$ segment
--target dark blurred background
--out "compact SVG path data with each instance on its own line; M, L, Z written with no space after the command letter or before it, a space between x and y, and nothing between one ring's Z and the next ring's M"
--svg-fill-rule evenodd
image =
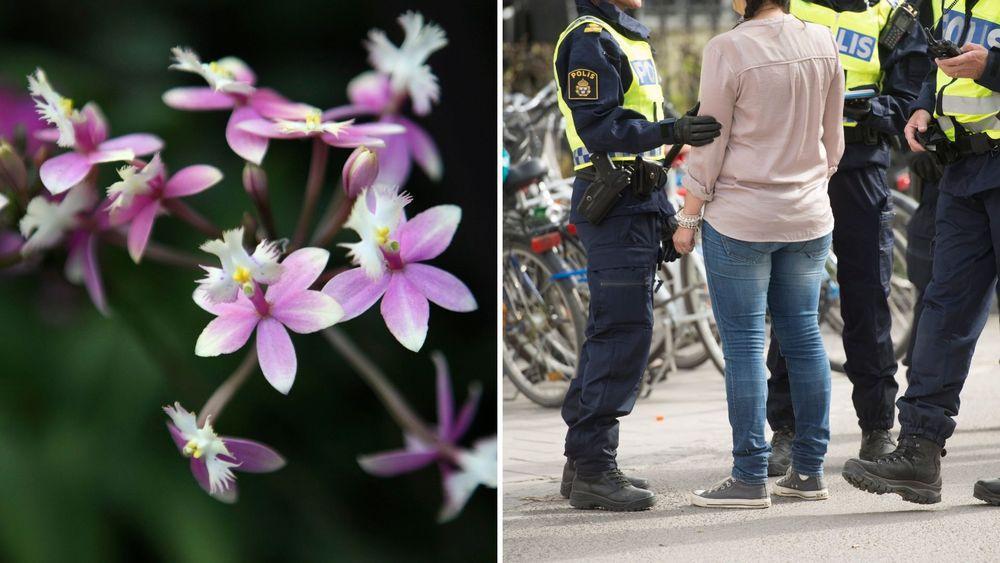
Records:
M480 488L457 521L440 526L435 521L443 496L435 468L392 479L371 478L356 465L356 455L401 447L402 435L370 391L319 335L296 336L299 372L289 397L280 396L257 372L229 406L217 425L218 432L261 440L282 452L290 464L273 475L239 475L241 501L229 507L201 492L167 434L160 406L178 400L196 410L241 360L242 353L208 359L194 357L195 338L211 317L190 302L196 274L147 261L136 267L122 249L103 246L100 257L113 316L101 318L82 289L62 281L63 252L53 252L38 272L15 277L0 273L0 561L182 561L493 560L496 552L496 492ZM480 311L460 315L432 306L429 336L421 354L409 353L391 338L376 308L343 326L371 354L425 419L434 420L433 369L427 352L442 349L450 363L459 402L469 382L482 381L485 393L468 440L496 433L495 346L496 4L485 2L287 0L283 1L41 2L0 1L0 84L26 91L26 74L41 65L57 90L80 106L88 100L99 102L111 125L111 133L152 132L165 139L164 160L175 170L194 162L215 165L227 175L223 183L186 201L224 227L234 227L250 205L240 184L241 163L224 142L227 112L179 112L166 107L159 96L171 86L204 85L197 76L167 70L170 46L189 45L207 61L235 54L257 72L259 83L321 108L345 103L347 81L368 67L362 42L371 27L383 28L397 45L403 37L395 18L406 9L418 10L445 29L451 44L428 61L440 78L443 98L428 118L418 119L438 142L445 163L443 182L434 185L417 168L405 188L416 197L409 214L442 203L460 204L465 214L453 245L434 263L466 281L479 301ZM308 165L308 143L273 140L265 162L279 229L287 236L296 220ZM153 239L194 252L204 237L165 217L155 227ZM332 153L324 197L331 196L347 150ZM331 265L346 264L344 249L331 247ZM114 166L104 166L100 186L111 184Z

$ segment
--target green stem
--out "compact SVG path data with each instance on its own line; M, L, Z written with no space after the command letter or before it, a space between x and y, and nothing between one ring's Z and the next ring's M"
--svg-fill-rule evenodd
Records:
M305 191L305 197L298 222L292 240L291 249L298 249L306 239L308 228L311 222L322 188L326 172L328 156L328 146L318 137L313 140L313 148L310 166Z
M251 345L249 351L244 359L232 374L216 389L203 406L198 416L198 421L199 426L203 425L210 415L214 425L227 404L255 370L257 363L257 355L255 345Z

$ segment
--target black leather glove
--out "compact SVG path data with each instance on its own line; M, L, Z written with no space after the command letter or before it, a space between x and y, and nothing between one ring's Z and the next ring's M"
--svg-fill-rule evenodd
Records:
M872 113L872 105L870 100L866 99L859 99L845 101L843 114L847 118L851 119L860 123Z
M673 243L672 237L677 228L677 222L673 214L661 222L661 247L662 261L666 263L672 262L682 257L681 254L677 252Z
M686 115L675 120L671 132L667 131L669 124L665 123L661 126L661 133L666 143L671 144L686 144L694 146L703 146L712 142L721 134L721 124L712 116L690 116Z
M927 152L920 152L915 154L910 163L910 168L912 172L921 178L924 182L935 182L939 180L943 173L943 169L937 158L934 154Z

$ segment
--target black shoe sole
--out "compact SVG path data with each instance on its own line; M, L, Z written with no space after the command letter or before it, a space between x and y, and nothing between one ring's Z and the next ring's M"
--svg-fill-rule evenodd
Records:
M617 502L602 496L584 492L573 491L569 498L570 505L575 508L580 509L600 509L617 512L648 510L655 504L656 499L655 495L629 502Z
M977 483L974 488L974 497L991 505L1000 506L1000 495L991 492L981 485Z
M842 472L843 478L850 484L859 489L880 495L888 493L898 494L905 501L920 504L933 504L941 502L941 485L940 480L936 483L926 483L914 481L903 481L886 479L870 473L854 460L848 460Z

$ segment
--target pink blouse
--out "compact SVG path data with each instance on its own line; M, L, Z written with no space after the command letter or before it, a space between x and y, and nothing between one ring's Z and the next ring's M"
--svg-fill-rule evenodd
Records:
M722 125L721 136L711 144L691 149L689 172L682 185L695 196L706 200L703 217L721 234L748 242L786 242L810 240L832 232L833 219L826 187L830 176L835 172L844 150L843 115L844 75L830 31L825 27L803 22L788 14L780 17L744 22L734 29L713 38L704 49L700 88L701 114L715 117Z

